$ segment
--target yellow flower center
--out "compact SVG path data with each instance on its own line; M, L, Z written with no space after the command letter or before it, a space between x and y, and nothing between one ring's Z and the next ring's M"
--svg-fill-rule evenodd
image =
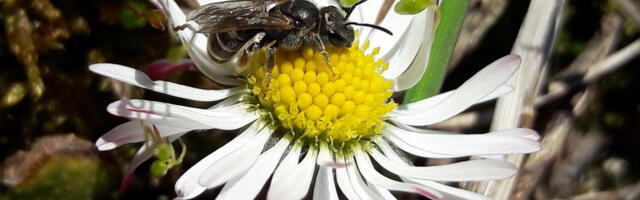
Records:
M370 54L364 54L368 47L368 40L362 48L358 48L358 42L354 42L351 48L326 47L331 67L327 66L321 53L310 48L294 51L278 49L275 58L275 65L271 72L271 80L265 80L265 73L263 67L256 67L254 71L249 74L249 83L252 90L252 95L261 108L283 129L292 130L293 134L305 136L312 139L328 139L329 141L346 142L368 139L379 134L383 126L383 116L397 106L393 101L387 101L392 94L390 90L392 82L384 79L381 74L389 65L382 59L375 60L375 56L380 48L374 48Z

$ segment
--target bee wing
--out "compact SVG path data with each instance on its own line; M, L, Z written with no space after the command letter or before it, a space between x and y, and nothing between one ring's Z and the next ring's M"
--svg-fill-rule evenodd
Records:
M292 28L292 20L288 17L278 12L269 12L269 8L281 0L233 0L223 2L213 3L205 5L194 11L189 15L188 19L196 22L201 25L198 32L207 33L217 33L251 29L267 28L286 29Z

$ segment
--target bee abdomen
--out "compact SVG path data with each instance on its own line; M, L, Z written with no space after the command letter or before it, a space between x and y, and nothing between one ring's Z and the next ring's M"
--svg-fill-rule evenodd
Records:
M213 60L214 62L219 63L224 63L230 60L240 49L246 41L238 36L235 32L226 32L222 33L211 34L208 39L208 51L209 55Z

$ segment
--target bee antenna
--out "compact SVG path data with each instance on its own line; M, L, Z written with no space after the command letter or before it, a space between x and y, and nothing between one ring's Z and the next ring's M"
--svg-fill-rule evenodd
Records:
M344 19L345 19L346 22L346 18L347 20L357 6L367 1L368 0L362 0L360 1L359 1L352 6L347 13Z
M393 33L389 30L383 27L377 25L371 24L360 23L352 22L349 22L345 23L345 26L350 25L362 26L369 27L382 31L390 35L393 35Z

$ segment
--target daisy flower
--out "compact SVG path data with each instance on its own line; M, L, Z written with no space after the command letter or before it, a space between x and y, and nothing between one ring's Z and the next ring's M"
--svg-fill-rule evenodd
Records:
M279 49L276 54L276 64L271 72L273 78L265 81L264 58L259 55L252 57L245 72L239 73L233 64L219 65L209 60L206 50L206 35L186 29L177 31L178 36L187 45L191 59L202 72L214 81L231 86L220 90L205 90L159 80L153 81L143 72L121 65L105 63L91 65L90 70L101 75L164 94L197 101L221 101L208 109L195 108L161 102L137 99L115 101L106 108L111 114L132 119L103 135L96 143L99 150L110 150L125 144L145 141L140 123L155 126L159 134L171 141L193 130L213 129L230 130L243 129L235 138L201 160L182 175L175 185L178 200L194 198L207 189L222 186L218 199L254 199L263 188L268 186L267 199L300 199L310 195L315 199L339 199L339 193L350 199L395 199L391 191L415 193L433 199L487 199L479 194L449 186L442 182L484 181L501 179L512 176L518 171L514 165L501 159L501 155L535 152L539 149L538 134L530 129L513 129L481 134L455 134L418 128L448 119L475 104L493 99L513 89L504 84L516 70L521 60L517 55L506 56L490 64L455 90L413 103L398 106L391 98L393 92L402 91L414 85L424 72L431 44L435 14L431 8L416 15L406 16L390 12L380 25L394 31L393 37L363 28L351 48L327 47L331 65L327 67L321 54L309 47L294 51ZM436 166L415 166L406 161L405 153L426 158L451 158L477 156L484 158ZM357 7L351 20L366 23L372 23L383 0L372 0ZM152 1L156 6L163 9L174 26L188 23L182 10L172 1ZM129 172L154 154L144 145L132 162ZM333 5L332 1L313 1L319 6ZM199 1L203 4L217 1Z

